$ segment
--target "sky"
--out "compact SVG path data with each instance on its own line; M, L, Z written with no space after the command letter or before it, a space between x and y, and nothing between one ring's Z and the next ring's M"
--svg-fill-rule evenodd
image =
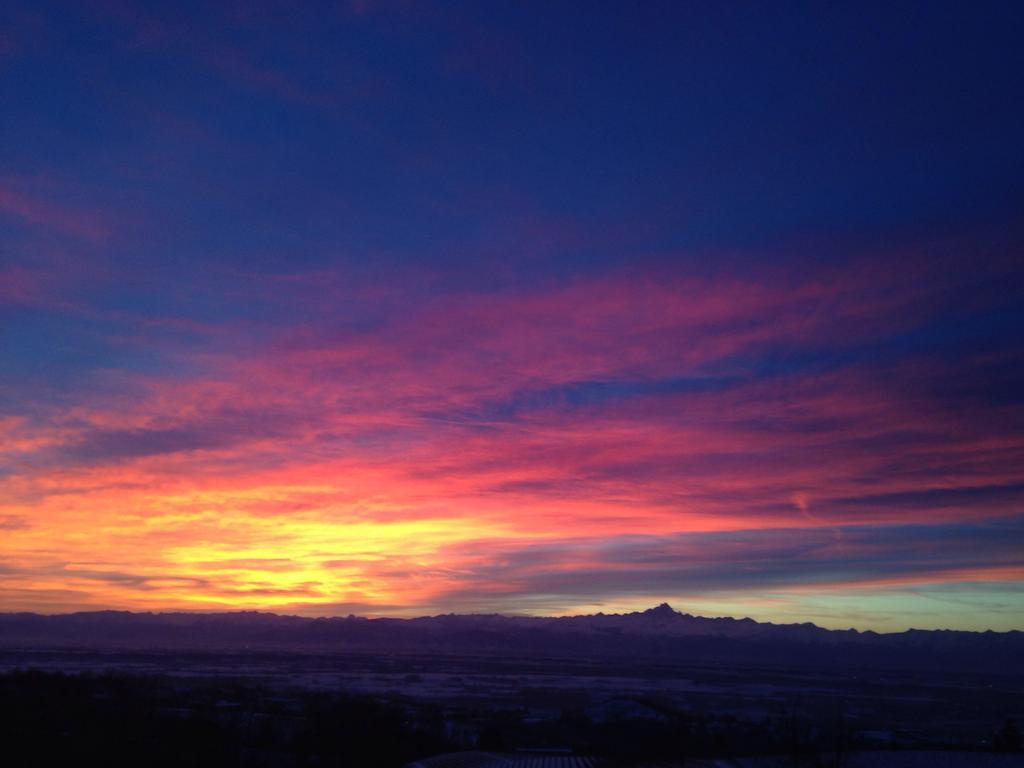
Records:
M1024 5L1016 3L377 2L13 2L0 3L0 611L260 609L307 615L410 616L460 611L553 615L640 610L664 601L691 613L893 631L916 628L1024 629Z

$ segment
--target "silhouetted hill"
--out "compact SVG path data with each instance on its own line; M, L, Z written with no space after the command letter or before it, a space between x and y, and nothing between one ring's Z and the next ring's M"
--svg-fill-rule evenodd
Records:
M842 667L879 667L1024 672L1024 632L1014 631L1002 633L912 629L898 634L824 629L808 623L778 625L749 619L707 618L681 613L664 604L643 612L562 617L521 617L497 615L442 615L412 619L311 618L256 612L206 613L140 613L105 611L46 616L32 613L0 614L0 646L11 648L82 648L185 649L412 652L627 658L637 661L677 661Z

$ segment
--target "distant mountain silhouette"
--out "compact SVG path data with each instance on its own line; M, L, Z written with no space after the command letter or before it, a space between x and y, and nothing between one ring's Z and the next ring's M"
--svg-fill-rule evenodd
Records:
M202 613L141 613L102 611L48 616L30 613L0 614L0 648L55 648L340 651L416 653L499 654L506 656L553 656L659 662L730 663L842 667L869 667L1024 672L1024 633L1016 631L998 633L915 629L897 633L825 629L809 623L780 625L745 619L700 617L678 612L666 604L641 612L560 617L520 617L495 614L443 615L410 619L310 618L259 612Z

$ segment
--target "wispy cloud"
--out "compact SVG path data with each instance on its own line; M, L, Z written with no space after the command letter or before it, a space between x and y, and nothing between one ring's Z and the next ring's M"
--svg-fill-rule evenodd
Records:
M111 567L59 573L109 601L140 606L158 598L181 604L286 605L308 602L426 606L450 603L529 610L543 593L548 608L653 595L804 589L964 578L1007 579L1021 570L1011 523L985 519L1020 512L1024 445L1015 430L998 427L1020 417L1017 402L963 398L978 363L905 355L867 362L857 351L890 333L925 321L936 300L915 286L876 291L885 274L859 263L848 270L768 276L756 281L608 275L530 291L455 294L426 301L363 329L331 329L329 314L311 324L283 328L249 355L210 356L187 377L144 375L54 406L30 427L11 421L3 487L7 515L35 520L19 547L28 587L40 525L65 537L64 557L80 560L87 540L74 544L86 520L104 546L87 545ZM825 347L842 352L831 366L804 362L804 351Z

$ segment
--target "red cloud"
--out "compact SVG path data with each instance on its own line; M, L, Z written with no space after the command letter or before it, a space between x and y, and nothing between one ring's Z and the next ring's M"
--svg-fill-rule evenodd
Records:
M48 530L48 557L73 563L93 556L137 580L90 580L75 587L123 604L194 603L283 605L300 593L328 603L426 605L473 588L525 601L524 573L492 568L506 541L526 548L583 536L595 541L788 528L815 531L839 554L855 552L849 526L966 522L1016 513L1024 496L1024 438L1007 426L1020 416L1018 407L945 395L936 382L970 388L970 369L992 361L905 357L811 368L798 363L807 350L852 350L919 322L941 302L943 285L897 281L870 260L796 276L780 272L755 279L609 274L540 290L454 295L410 304L362 330L335 326L327 295L310 295L313 322L281 330L251 353L196 358L188 376L120 376L115 385L57 404L34 425L10 422L2 458L16 471L0 479L0 515L33 523L11 532L13 560L37 589L55 589L58 582L36 574L40 528ZM566 601L589 569L607 574L639 567L622 560L623 549L591 547L547 568L565 573ZM880 560L856 578L912 582L933 574L984 571L982 562L946 562L938 551L935 562L908 571ZM182 587L227 571L231 587L218 591ZM807 579L776 568L773 586L805 589ZM773 356L783 362L767 375L758 367Z

